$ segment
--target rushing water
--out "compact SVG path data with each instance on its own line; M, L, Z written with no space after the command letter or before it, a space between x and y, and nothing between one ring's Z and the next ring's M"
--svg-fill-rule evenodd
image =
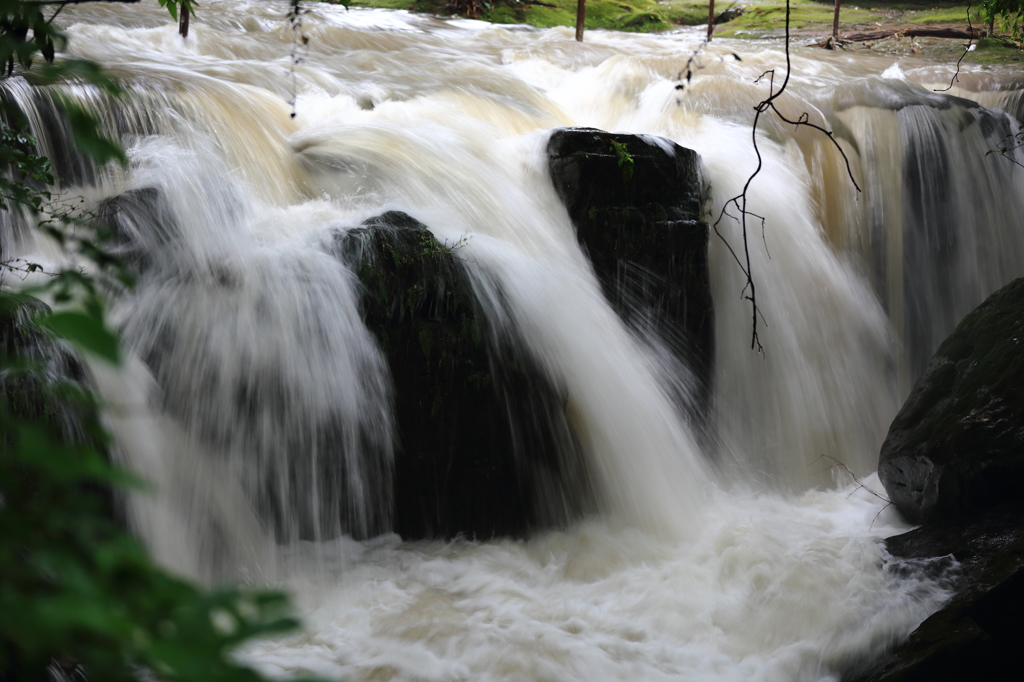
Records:
M896 565L878 539L906 528L872 491L878 447L913 377L960 316L1023 269L1024 173L988 151L1019 126L1020 82L1000 72L965 72L953 95L935 93L950 69L883 58L797 52L784 110L835 129L862 192L847 178L842 158L822 135L768 121L759 140L765 166L749 191L750 209L766 219L751 248L765 354L750 351L750 315L741 274L719 239L710 248L716 327L714 435L701 447L669 397L678 377L621 323L605 301L548 177L544 150L550 128L571 125L663 135L702 154L712 216L739 191L756 164L749 136L754 104L766 94L763 71L785 68L779 47L720 40L701 52L691 84L679 91L679 73L698 44L697 33L646 36L592 32L578 45L568 29L536 30L311 4L298 35L284 19L285 3L208 0L184 42L156 5L80 7L63 13L72 54L97 60L126 84L128 96L116 104L74 87L127 146L131 167L100 172L66 162L63 189L95 203L131 189L157 188L165 203L158 220L133 226L130 255L146 265L135 290L116 299L113 314L132 353L125 370L94 369L124 461L156 484L156 493L133 502L132 521L160 561L193 577L282 584L294 591L307 623L303 635L251 645L244 657L269 672L367 680L827 680L854 669L911 631L948 593L927 567ZM404 542L386 531L391 500L388 474L394 443L390 379L380 352L359 318L359 282L324 247L331 233L392 208L408 212L457 249L487 302L489 281L504 294L489 310L494 324L514 327L529 352L568 393L572 422L597 489L597 513L523 540ZM6 90L30 114L46 152L60 159L66 143L48 121L47 98L12 80ZM325 540L293 543L295 517L268 531L256 509L268 498L314 520ZM328 480L301 481L325 457L342 463ZM27 251L46 251L9 225L3 238ZM739 226L725 218L721 235L735 246Z

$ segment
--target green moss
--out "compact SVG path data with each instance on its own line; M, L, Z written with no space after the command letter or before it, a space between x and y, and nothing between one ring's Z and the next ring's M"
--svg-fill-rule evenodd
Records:
M610 151L616 155L618 166L621 172L623 184L628 183L632 180L634 167L634 160L632 156L629 152L626 144L611 139L609 145Z

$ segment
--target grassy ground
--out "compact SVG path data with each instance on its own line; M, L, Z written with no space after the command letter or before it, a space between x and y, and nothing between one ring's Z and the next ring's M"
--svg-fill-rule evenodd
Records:
M967 4L962 0L845 0L840 17L840 34L921 25L967 29ZM707 25L708 7L706 0L587 0L586 28L641 32L664 31L683 26ZM496 23L528 24L542 28L575 25L576 0L478 0L479 18ZM784 32L785 4L779 0L717 0L716 15L728 10L741 9L739 16L715 26L715 36L751 39L772 39L780 37ZM834 7L831 0L792 0L791 25L795 38L804 44L831 36ZM845 45L847 50L867 49L898 54L910 53L947 59L949 54L962 52L962 40L923 38L903 38ZM443 15L452 13L453 0L352 0L352 6L389 8ZM996 41L983 41L970 56L971 61L982 63L1019 62L1024 54L1020 50L1003 46ZM971 20L976 28L988 24L972 9Z

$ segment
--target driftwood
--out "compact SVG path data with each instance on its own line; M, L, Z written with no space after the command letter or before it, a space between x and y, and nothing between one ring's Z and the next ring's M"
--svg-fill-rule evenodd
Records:
M981 37L981 31L976 29L968 30L944 27L930 27L912 26L844 34L840 39L849 42L869 42L881 40L892 37L927 37L971 40Z

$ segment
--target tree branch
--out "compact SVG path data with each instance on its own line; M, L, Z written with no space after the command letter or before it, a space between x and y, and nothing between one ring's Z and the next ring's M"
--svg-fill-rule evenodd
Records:
M964 47L964 51L956 63L956 69L948 87L943 89L934 89L935 92L948 92L958 80L961 63L968 53L969 53L972 47L969 41ZM967 16L969 31L969 33L973 35L974 31L973 26L971 23L970 14L971 5L968 1L967 10Z
M797 127L806 126L823 133L829 138L844 160L847 172L857 191L862 191L853 175L849 159L831 131L810 122L806 112L795 120L788 119L776 106L775 102L786 91L791 73L790 30L790 1L786 1L785 41L786 71L782 84L776 90L774 69L762 73L755 83L767 77L769 81L769 95L755 106L755 114L752 130L752 141L757 161L757 166L745 183L740 194L726 201L713 227L717 236L724 242L746 278L740 296L751 302L752 329L751 348L763 354L764 350L758 336L758 317L767 324L757 305L755 284L753 279L748 236L748 217L761 220L762 238L768 252L765 234L765 218L748 210L748 194L751 184L763 168L763 158L758 146L757 133L762 114L772 112L783 122ZM719 231L719 225L725 217L740 221L743 244L743 260ZM739 213L739 218L729 212L729 207L735 207Z

